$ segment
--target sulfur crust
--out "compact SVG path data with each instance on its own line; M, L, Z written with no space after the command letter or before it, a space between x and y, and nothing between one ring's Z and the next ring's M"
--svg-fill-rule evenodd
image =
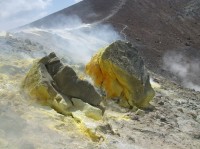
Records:
M127 71L123 70L108 59L104 60L102 55L105 49L101 49L91 60L87 65L86 68L86 73L92 77L94 81L96 86L105 89L108 98L112 98L119 97L124 100L121 103L122 106L131 106L135 105L138 107L145 107L149 105L149 101L153 98L155 93L150 91L145 93L144 87L140 82L140 81L136 79L137 78L132 75L130 75Z
M94 128L90 128L86 126L84 121L83 120L84 118L88 118L88 121L98 121L102 119L102 112L101 110L86 103L85 103L79 99L72 98L72 100L75 105L71 105L73 104L69 101L68 103L65 98L65 101L63 98L53 87L50 82L47 81L43 76L43 71L41 63L35 62L23 81L22 88L24 88L30 96L37 99L41 104L50 106L51 107L59 113L60 113L67 116L72 116L76 123L75 123L80 132L82 132L85 136L89 137L92 141L98 142L103 137L101 136L95 132Z
M22 87L26 89L32 97L36 97L40 102L44 102L44 103L48 101L48 102L50 101L52 102L56 96L57 95L56 91L52 88L49 88L49 85L48 87L45 81L45 83L41 82L42 78L42 74L39 69L40 65L36 62L30 70L27 75L24 81L23 82Z
M82 122L77 122L76 124L80 131L84 134L85 134L85 136L89 137L92 141L97 142L98 142L102 139L104 139L102 138L104 137L99 134L95 132L95 130L89 128Z

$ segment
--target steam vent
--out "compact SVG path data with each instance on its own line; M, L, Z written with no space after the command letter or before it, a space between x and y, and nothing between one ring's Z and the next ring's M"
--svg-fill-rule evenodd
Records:
M155 93L151 86L148 73L145 68L144 63L142 59L139 55L138 52L130 43L121 41L116 41L107 47L99 51L91 60L86 67L86 72L92 77L94 81L96 86L101 88L105 90L107 98L120 98L120 104L125 107L129 107L136 106L140 108L148 108L150 100L154 97Z

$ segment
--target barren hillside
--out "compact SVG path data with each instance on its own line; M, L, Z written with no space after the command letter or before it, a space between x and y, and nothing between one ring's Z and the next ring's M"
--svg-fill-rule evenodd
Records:
M195 60L199 62L200 54L200 0L153 0L149 1L145 0L84 0L77 4L41 19L28 25L38 27L55 27L60 22L65 23L63 16L72 16L76 15L81 18L84 23L92 23L96 24L101 23L111 23L117 31L127 40L131 41L139 49L142 56L144 57L147 67L151 70L164 76L177 81L181 81L180 76L169 68L165 68L163 62L163 57L170 51L177 51L170 54L172 55L181 55L187 61ZM199 75L195 74L190 81L199 85ZM181 65L184 65L185 61L180 61ZM176 59L176 56L173 57Z

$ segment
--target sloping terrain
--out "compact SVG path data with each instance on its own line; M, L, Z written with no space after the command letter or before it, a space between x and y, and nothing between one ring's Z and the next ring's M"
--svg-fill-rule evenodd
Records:
M20 87L25 75L35 60L47 52L52 50L46 48L42 49L41 44L33 41L29 41L18 37L20 35L6 36L2 35L0 38L1 47L0 45L0 56L1 60L0 69L0 140L0 148L4 149L13 148L19 149L24 148L28 149L41 148L57 149L64 148L72 149L75 147L79 149L83 148L116 149L147 149L164 148L183 149L188 148L199 149L200 143L200 92L196 92L192 90L186 89L168 81L162 77L155 74L151 73L153 87L156 92L156 96L152 102L156 109L152 112L147 112L135 109L132 110L119 107L114 101L108 101L104 103L106 107L103 120L91 123L89 120L87 125L96 126L95 132L99 133L103 138L96 142L92 140L72 117L59 114L49 107L41 106L33 101L21 91ZM34 32L38 35L43 35L42 32ZM64 57L62 61L67 61Z
M166 79L165 77L180 81L184 80L186 85L190 84L193 88L195 83L199 89L200 53L200 35L200 4L199 0L88 0L84 0L75 5L48 16L23 27L28 28L9 33L0 33L0 148L5 149L31 149L40 148L59 149L63 148L72 149L76 148L81 149L85 148L90 149L98 148L101 149L171 149L183 149L188 148L199 149L200 145L200 92L190 89L186 89L179 85ZM146 65L149 69L151 80L151 84L156 94L151 103L156 108L152 111L146 111L135 108L131 109L123 108L118 105L116 100L112 100L102 101L106 108L102 120L96 121L89 119L84 119L76 120L70 116L65 116L46 106L41 106L24 93L21 86L25 76L35 61L42 57L46 56L51 52L55 52L64 64L70 65L81 78L84 74L84 66L98 50L121 38L131 41L143 57ZM77 117L82 115L77 111ZM109 25L103 23L111 24L115 30Z
M167 68L164 68L163 57L170 51L176 51L171 55L182 55L188 61L194 60L199 62L200 54L200 1L198 0L160 0L162 1L154 0L149 1L145 0L84 0L77 4L41 19L30 24L28 26L39 27L55 27L61 24L65 25L66 16L76 15L81 18L84 23L92 23L96 24L101 23L111 23L124 38L132 42L139 50L145 61L148 68L153 71L176 81L180 82L182 78L175 72ZM192 83L199 85L199 74L196 75L190 79Z
M143 0L141 1L133 1L129 0L125 5L114 17L109 20L114 25L118 23L123 25L127 25L126 31L125 29L124 32L129 40L138 44L139 49L141 49L141 53L146 61L147 66L152 70L162 73L164 75L166 72L162 70L162 59L164 54L168 51L177 51L177 54L180 53L186 56L190 60L195 58L199 60L200 52L199 50L200 46L200 35L199 37L200 29L200 1L192 1L188 0L184 1L180 0L172 1L163 1L165 0L157 1L158 0L148 1ZM119 25L116 26L119 28Z

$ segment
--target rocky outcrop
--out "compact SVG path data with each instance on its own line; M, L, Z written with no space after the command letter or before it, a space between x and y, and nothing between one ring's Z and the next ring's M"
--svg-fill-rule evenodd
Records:
M93 79L96 85L97 86L103 88L106 92L108 98L121 98L120 102L122 106L136 106L140 108L145 108L149 106L149 101L153 98L155 93L151 86L148 73L145 67L142 59L139 55L137 50L129 43L121 41L116 41L104 49L101 49L91 60L86 67L86 71Z
M86 116L91 118L97 120L101 119L102 115L102 111L98 108L92 106L97 106L101 103L101 98L92 85L86 81L79 79L76 74L74 70L68 66L64 66L60 61L58 57L53 53L51 54L34 63L23 82L23 88L32 96L37 99L41 102L50 106L60 113L67 115L73 115L73 111L74 112L78 110L82 112Z
M61 93L69 97L69 98L73 98L72 97L81 99L83 101L95 106L99 105L101 101L101 97L100 96L96 91L94 87L88 82L84 80L79 79L75 72L72 68L68 66L64 66L60 61L58 57L53 53L52 53L47 57L45 57L38 62L41 63L45 65L48 72L51 76L53 79L54 83L54 87Z
M68 66L63 66L53 78L57 85L59 91L64 94L70 97L75 97L81 99L82 99L82 101L86 102L92 105L96 106L100 104L101 98L94 88L89 82L79 79L76 74L74 70ZM63 83L66 82L68 83Z

